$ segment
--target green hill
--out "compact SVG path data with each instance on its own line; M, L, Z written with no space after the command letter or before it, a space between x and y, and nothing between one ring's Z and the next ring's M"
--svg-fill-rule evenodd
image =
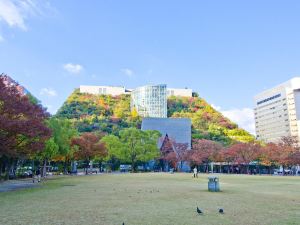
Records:
M56 116L59 117L67 118L73 121L79 132L87 132L100 130L109 133L117 134L120 129L134 126L139 128L142 120L135 111L131 112L130 107L130 96L126 95L115 96L82 94L77 88L69 97L57 113ZM203 99L199 97L172 97L168 99L168 117L184 117L191 118L192 124L193 138L198 139L207 139L217 141L223 143L224 145L228 145L235 141L248 142L254 140L254 137L244 130L237 127L237 125L226 118L212 107Z

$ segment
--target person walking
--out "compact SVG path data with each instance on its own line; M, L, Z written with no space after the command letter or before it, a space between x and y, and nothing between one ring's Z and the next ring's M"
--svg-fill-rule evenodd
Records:
M193 171L194 173L193 177L196 178L198 178L198 174L197 167L194 167Z

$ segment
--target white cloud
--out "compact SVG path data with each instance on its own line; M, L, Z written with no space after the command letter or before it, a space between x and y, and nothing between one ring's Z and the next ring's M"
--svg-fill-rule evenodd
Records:
M221 110L221 107L213 104L210 105L216 110L219 111Z
M254 113L252 109L248 108L244 108L242 109L237 109L225 110L221 110L221 113L228 118L239 125L242 128L248 131L253 134L255 134L255 126Z
M128 68L124 68L120 70L122 71L121 72L126 75L126 76L131 77L134 75L134 71Z
M26 16L26 14L24 14L24 10L22 10L22 8L25 3L26 6L28 1L25 1L21 4L20 4L22 1L19 2L10 0L0 0L0 21L2 21L6 22L9 26L13 27L15 26L20 28L24 30L26 30L26 28L24 20Z
M63 68L70 73L74 74L78 74L83 70L83 66L78 64L66 63L68 64L64 64L63 67Z
M57 96L57 93L54 89L50 88L42 88L40 91L40 95L44 96L53 97Z
M25 22L29 17L34 16L45 16L45 11L49 12L50 11L54 12L54 10L50 5L49 1L29 0L0 0L0 22L5 22L8 26L13 27L17 27L23 30L27 30L27 26L26 26Z

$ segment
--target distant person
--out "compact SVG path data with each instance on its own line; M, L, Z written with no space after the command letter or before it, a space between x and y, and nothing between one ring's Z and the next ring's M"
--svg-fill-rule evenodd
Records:
M39 183L41 180L41 175L39 167L36 171L36 175Z
M197 167L194 167L193 172L194 173L193 176L194 178L198 178L198 174Z

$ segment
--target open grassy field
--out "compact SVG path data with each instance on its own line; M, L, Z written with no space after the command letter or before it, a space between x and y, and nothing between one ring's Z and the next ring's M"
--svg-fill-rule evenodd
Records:
M121 225L123 221L127 225L145 225L149 224L158 225L162 224L171 225L216 224L233 224L246 225L259 224L263 225L270 224L300 224L300 177L280 177L225 175L220 176L222 193L211 193L207 191L207 175L203 175L196 179L192 179L192 174L158 174L111 174L57 178L47 181L42 187L11 192L0 193L0 224L85 224ZM196 205L204 211L204 215L200 216L196 214ZM225 214L221 215L217 211L219 207L224 208Z

